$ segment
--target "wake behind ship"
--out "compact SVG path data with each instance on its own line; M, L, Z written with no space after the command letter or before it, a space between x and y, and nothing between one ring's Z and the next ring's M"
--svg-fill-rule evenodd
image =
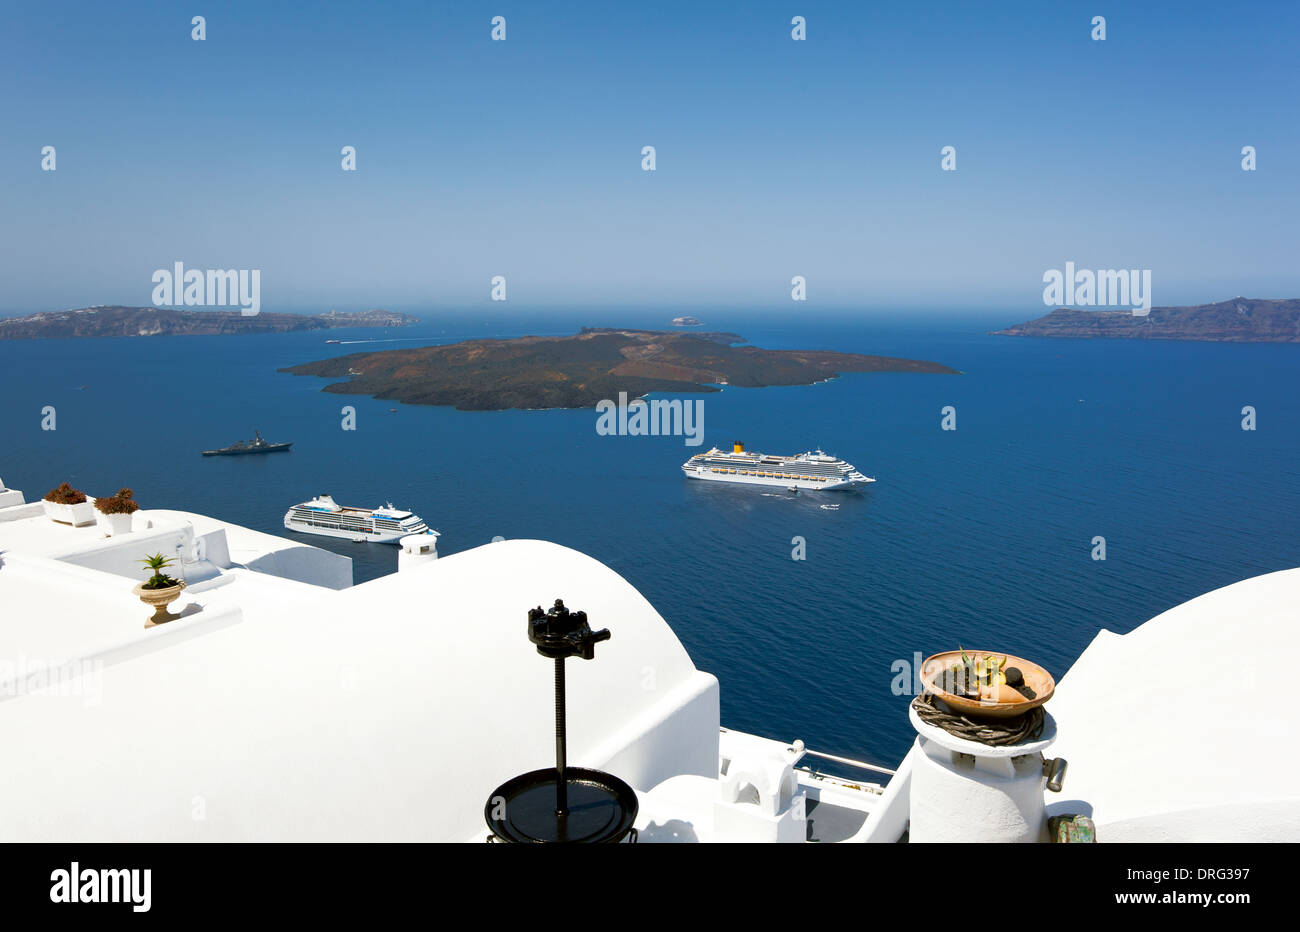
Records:
M715 447L692 457L681 466L687 478L775 486L797 489L844 490L875 481L861 473L851 464L818 450L790 456L777 456L745 451L743 443L736 441L732 452L724 452Z

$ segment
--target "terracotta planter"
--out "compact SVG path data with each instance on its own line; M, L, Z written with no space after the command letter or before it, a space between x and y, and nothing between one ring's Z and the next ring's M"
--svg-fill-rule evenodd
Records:
M997 702L954 695L939 687L936 681L947 668L961 660L962 650L936 654L925 660L922 666L922 682L925 688L953 709L974 718L988 717L1002 718L1020 715L1048 701L1054 693L1055 683L1050 674L1041 666L1030 661L1000 652L982 651L965 651L969 657L1006 656L1009 665L1021 670L1025 681L1036 693L1036 699L1011 702Z
M129 533L132 529L132 514L126 513L105 514L97 511L97 520L99 525L109 537Z
M146 628L162 624L180 617L167 611L167 606L178 598L182 591L186 586L185 582L181 580L177 585L161 589L143 589L144 583L136 584L133 591L144 604L156 607L154 614L145 624Z
M84 526L94 524L96 520L96 512L92 503L88 501L75 504L64 504L43 500L43 504L47 517L56 522L69 524L74 527Z

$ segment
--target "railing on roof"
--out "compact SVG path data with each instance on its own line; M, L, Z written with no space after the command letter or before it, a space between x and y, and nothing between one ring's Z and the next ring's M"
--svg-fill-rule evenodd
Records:
M897 774L894 770L865 762L804 748L804 754L867 770L893 776Z

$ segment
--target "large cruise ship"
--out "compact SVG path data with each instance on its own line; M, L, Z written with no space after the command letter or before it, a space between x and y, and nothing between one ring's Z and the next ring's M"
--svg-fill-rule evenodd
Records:
M736 441L730 453L715 448L692 457L681 467L688 478L820 490L841 490L876 481L861 473L851 464L818 450L790 456L777 456L745 451L743 443Z
M365 508L339 505L326 493L314 499L294 506L284 516L284 528L299 532L346 539L358 542L397 543L405 536L427 533L437 536L420 517L408 511L396 509L389 503L379 508Z

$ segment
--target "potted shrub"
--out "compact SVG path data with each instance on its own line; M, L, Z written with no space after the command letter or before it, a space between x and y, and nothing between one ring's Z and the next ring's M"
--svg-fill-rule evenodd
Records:
M132 514L139 509L138 503L133 500L133 491L128 488L122 488L114 495L95 499L94 506L99 513L98 520L100 526L106 530L108 536L114 536L131 532L132 525Z
M167 606L178 597L187 584L164 573L163 570L175 562L159 553L139 561L153 571L153 575L146 581L135 586L133 591L146 605L155 606L155 613L145 625L146 629L181 617L167 612Z
M57 522L69 524L76 527L95 523L95 511L84 493L71 487L69 483L64 482L44 496L43 504L47 516Z

